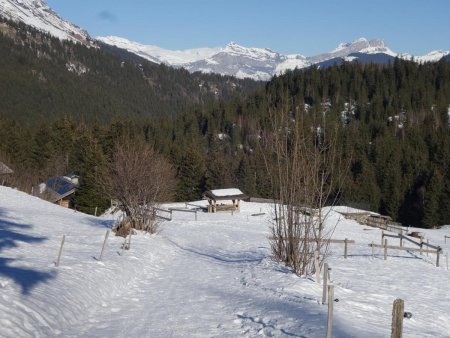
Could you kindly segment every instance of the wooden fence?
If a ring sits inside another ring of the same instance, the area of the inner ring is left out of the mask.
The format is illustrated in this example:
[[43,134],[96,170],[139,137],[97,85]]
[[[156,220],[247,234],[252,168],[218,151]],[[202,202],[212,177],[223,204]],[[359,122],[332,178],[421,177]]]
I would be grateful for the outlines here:
[[[155,217],[169,221],[172,221],[172,210],[168,210],[160,208],[155,207],[154,210]],[[158,211],[161,212],[168,214],[168,216],[164,216],[160,215],[157,213]]]
[[170,208],[168,209],[172,212],[176,211],[174,212],[181,212],[194,213],[195,215],[195,221],[199,220],[198,219],[198,211],[196,210],[187,209],[177,208]]
[[[347,239],[342,240],[338,239],[324,239],[320,240],[320,243],[335,244],[344,244],[344,258],[347,259],[348,253],[348,244],[354,244],[356,243],[355,240],[351,240],[346,238]],[[270,240],[274,240],[277,239],[273,236],[269,236],[268,239]],[[313,238],[308,239],[309,242],[315,242],[317,241]],[[300,241],[304,241],[306,239],[302,238],[299,238]],[[310,253],[311,255],[315,253]]]
[[[439,246],[438,248],[434,250],[430,249],[423,249],[422,247],[418,248],[412,248],[400,246],[388,245],[387,240],[388,239],[384,239],[384,244],[381,245],[372,243],[373,244],[369,244],[369,247],[375,248],[383,248],[384,250],[384,258],[386,261],[387,257],[387,250],[389,249],[394,250],[398,250],[414,252],[425,253],[429,253],[436,254],[436,267],[439,267],[439,261],[441,252],[442,254],[442,250]],[[373,255],[373,250],[372,253]]]

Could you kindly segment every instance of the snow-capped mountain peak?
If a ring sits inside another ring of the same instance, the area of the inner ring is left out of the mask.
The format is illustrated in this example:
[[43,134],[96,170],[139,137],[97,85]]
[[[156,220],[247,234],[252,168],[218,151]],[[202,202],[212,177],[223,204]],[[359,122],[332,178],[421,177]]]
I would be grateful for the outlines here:
[[51,35],[63,40],[67,39],[72,41],[90,45],[92,40],[87,32],[79,27],[65,20],[56,13],[48,6],[44,0],[0,0],[0,15],[10,20],[24,23],[42,31],[48,32]]
[[365,44],[369,42],[368,41],[366,38],[361,38],[349,43],[344,43],[342,42],[332,51],[329,53],[334,53],[347,49],[352,46],[363,43]]
[[317,63],[321,62],[335,58],[344,58],[348,56],[353,53],[359,53],[370,54],[383,53],[392,56],[397,55],[387,47],[382,39],[367,40],[366,38],[360,38],[350,43],[340,43],[337,48],[328,53],[321,54],[308,58],[313,63]]
[[239,45],[233,42],[229,42],[223,50],[223,52],[232,55],[236,55],[243,56],[260,60],[268,60],[272,58],[276,58],[279,57],[279,53],[275,52],[268,48],[250,48]]
[[432,51],[429,53],[425,55],[417,57],[416,60],[416,61],[420,63],[431,62],[436,62],[438,61],[444,57],[450,54],[450,51],[436,50],[438,51]]
[[422,57],[414,57],[408,54],[399,54],[391,50],[382,39],[369,40],[365,38],[361,38],[349,43],[340,43],[335,49],[330,52],[308,57],[298,54],[284,55],[267,48],[250,48],[231,42],[221,48],[203,48],[175,51],[164,49],[154,46],[147,46],[132,42],[122,38],[112,37],[99,37],[98,39],[104,43],[114,45],[134,53],[154,62],[167,64],[178,67],[183,67],[192,72],[197,71],[208,73],[216,73],[235,76],[241,78],[251,78],[257,80],[268,80],[274,75],[281,74],[288,70],[297,68],[299,69],[315,65],[319,67],[325,67],[337,63],[356,61],[366,63],[372,62],[386,64],[393,61],[395,57],[410,59],[420,62],[431,62],[436,61],[450,53],[443,51],[432,52]]
[[164,63],[169,65],[178,66],[208,58],[221,51],[223,48],[201,48],[182,50],[171,50],[152,45],[146,45],[131,41],[124,38],[113,36],[109,36],[105,37],[97,37],[97,40],[103,43],[121,48],[138,55],[150,61],[157,63]]

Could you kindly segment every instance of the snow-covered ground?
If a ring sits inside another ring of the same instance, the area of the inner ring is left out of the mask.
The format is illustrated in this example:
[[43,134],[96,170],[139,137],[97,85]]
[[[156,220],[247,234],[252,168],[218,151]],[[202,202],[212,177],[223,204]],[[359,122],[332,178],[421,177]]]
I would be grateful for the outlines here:
[[[240,213],[224,213],[210,214],[199,212],[197,222],[192,213],[174,212],[172,221],[163,223],[158,235],[138,234],[132,236],[131,248],[120,255],[123,238],[110,236],[102,261],[97,261],[106,231],[114,222],[113,215],[97,218],[53,205],[9,188],[0,187],[0,337],[261,337],[325,337],[326,331],[327,307],[321,304],[322,288],[313,278],[300,278],[271,260],[267,238],[269,231],[270,205],[243,202]],[[328,262],[332,268],[331,277],[335,287],[334,326],[333,337],[390,337],[392,304],[395,298],[405,299],[405,311],[412,312],[413,318],[404,320],[404,337],[450,337],[450,274],[442,257],[440,269],[434,266],[435,257],[391,250],[385,262],[380,248],[373,259],[368,243],[381,241],[381,231],[344,219],[337,212],[331,212],[327,225],[338,224],[332,238],[356,240],[349,247],[349,258],[344,260],[342,245],[333,244]],[[450,226],[443,229],[424,231],[431,243],[442,246],[446,253],[450,248],[450,240],[445,245],[444,235],[450,236]],[[59,268],[54,265],[63,234],[66,238]],[[266,215],[251,216],[262,212]],[[389,244],[397,244],[393,238]]]

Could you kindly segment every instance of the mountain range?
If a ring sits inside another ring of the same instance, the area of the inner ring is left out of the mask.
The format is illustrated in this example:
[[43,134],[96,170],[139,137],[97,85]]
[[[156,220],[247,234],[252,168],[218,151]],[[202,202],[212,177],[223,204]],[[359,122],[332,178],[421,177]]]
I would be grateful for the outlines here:
[[112,36],[91,38],[87,31],[65,20],[50,8],[44,0],[0,0],[0,14],[8,19],[25,23],[61,39],[65,39],[91,46],[111,45],[126,50],[152,62],[165,64],[175,67],[182,67],[191,72],[215,73],[234,76],[238,78],[250,78],[256,80],[267,80],[290,69],[310,67],[311,66],[324,67],[345,62],[373,63],[386,64],[393,61],[397,57],[413,60],[417,62],[433,62],[450,57],[450,51],[433,51],[423,56],[415,56],[393,52],[382,39],[369,40],[361,38],[349,43],[341,43],[333,51],[313,56],[304,56],[300,54],[285,55],[267,48],[248,48],[232,42],[224,47],[212,48],[202,48],[183,50],[170,50],[150,45],[145,45],[119,37]]

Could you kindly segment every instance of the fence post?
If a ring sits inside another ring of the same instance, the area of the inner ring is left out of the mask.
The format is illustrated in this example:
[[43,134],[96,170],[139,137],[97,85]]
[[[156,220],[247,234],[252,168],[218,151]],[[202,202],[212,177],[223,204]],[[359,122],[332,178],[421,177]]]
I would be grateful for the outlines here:
[[347,238],[345,238],[344,243],[345,244],[344,249],[344,258],[347,259],[348,247],[348,242]]
[[403,325],[404,311],[404,301],[401,299],[396,299],[393,304],[392,319],[392,323],[391,338],[402,338]]
[[328,273],[328,263],[326,263],[324,264],[323,281],[323,289],[322,304],[324,304],[326,303],[327,295],[327,291]]
[[422,253],[423,245],[423,240],[421,236],[420,241],[420,255],[424,254]]
[[334,287],[335,286],[332,285],[328,286],[328,308],[327,327],[327,338],[331,338],[332,336],[332,323],[333,315],[334,295]]
[[374,241],[372,241],[372,256],[374,259]]
[[106,244],[110,231],[111,230],[107,230],[106,235],[105,233],[105,238],[103,243],[100,255],[98,260],[101,261],[102,259],[102,257]]
[[316,249],[316,251],[314,251],[314,263],[316,275],[316,282],[319,283],[320,283],[320,272],[319,257],[319,253]]
[[132,230],[133,232],[132,227],[130,227],[130,230],[128,244],[127,249],[129,250],[131,247],[131,242]]
[[427,258],[429,255],[428,251],[429,249],[429,239],[427,239]]
[[198,219],[197,215],[197,211],[195,211],[195,221],[199,220]]
[[400,247],[403,247],[403,233],[401,233],[400,236]]
[[381,240],[381,245],[383,245],[384,235],[384,231],[382,231]]
[[57,260],[55,264],[57,268],[59,265],[61,256],[63,248],[63,247],[65,240],[65,235],[63,235],[58,254]]
[[439,267],[439,263],[440,253],[442,249],[440,248],[442,247],[438,247],[437,250],[436,266],[437,267]]
[[170,210],[170,221],[172,221],[172,210]]
[[387,248],[388,242],[386,238],[384,241],[384,260],[387,260]]
[[130,227],[130,232],[128,238],[128,244],[127,241],[127,236],[126,236],[124,241],[122,245],[121,256],[123,255],[125,249],[130,249],[131,239],[132,227]]

